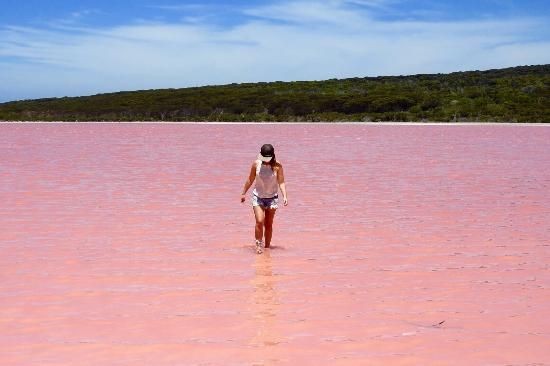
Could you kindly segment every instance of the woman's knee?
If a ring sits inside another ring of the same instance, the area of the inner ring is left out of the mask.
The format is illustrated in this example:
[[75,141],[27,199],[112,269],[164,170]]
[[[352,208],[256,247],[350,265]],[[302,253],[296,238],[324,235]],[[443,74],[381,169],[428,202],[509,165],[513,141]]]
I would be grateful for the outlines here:
[[260,207],[256,206],[255,208],[254,206],[254,214],[257,227],[259,225],[263,225],[263,224],[265,221],[265,213]]
[[266,218],[264,222],[264,225],[266,229],[271,229],[273,225],[273,219],[271,218]]
[[266,212],[264,224],[266,228],[268,227],[272,227],[274,219],[275,211],[276,210],[266,210]]

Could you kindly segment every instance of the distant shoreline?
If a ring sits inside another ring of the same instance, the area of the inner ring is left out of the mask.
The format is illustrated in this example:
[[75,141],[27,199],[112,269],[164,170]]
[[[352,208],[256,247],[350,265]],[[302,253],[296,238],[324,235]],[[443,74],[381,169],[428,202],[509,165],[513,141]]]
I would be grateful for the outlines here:
[[77,97],[58,97],[0,103],[0,120],[15,121],[100,121],[114,122],[151,121],[205,122],[210,121],[236,123],[276,122],[319,123],[323,121],[333,123],[389,122],[407,123],[411,121],[423,123],[489,123],[493,122],[550,123],[550,106],[548,92],[550,81],[550,64],[479,71],[401,76],[365,77],[311,81],[247,83],[172,89],[159,89],[116,92]]
[[538,122],[539,123],[505,122],[348,122],[350,121],[342,122],[219,122],[215,121],[209,122],[203,122],[163,121],[84,121],[80,122],[70,121],[0,121],[0,125],[21,124],[110,124],[158,124],[181,125],[189,124],[210,125],[256,125],[260,124],[265,125],[371,125],[375,126],[396,125],[441,126],[494,126],[498,125],[507,126],[545,126],[550,127],[550,123]]

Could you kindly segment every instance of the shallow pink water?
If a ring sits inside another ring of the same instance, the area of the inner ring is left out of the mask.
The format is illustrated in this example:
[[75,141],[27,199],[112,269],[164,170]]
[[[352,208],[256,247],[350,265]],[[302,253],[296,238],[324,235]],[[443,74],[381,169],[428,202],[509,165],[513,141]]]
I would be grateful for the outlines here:
[[[270,365],[274,364],[387,365],[509,365],[550,364],[550,127],[532,126],[259,125],[111,124],[1,124],[0,129],[0,365]],[[249,200],[241,205],[239,194],[253,159],[262,143],[272,143],[285,168],[289,205],[276,211],[273,248],[258,256],[253,252],[253,216]]]

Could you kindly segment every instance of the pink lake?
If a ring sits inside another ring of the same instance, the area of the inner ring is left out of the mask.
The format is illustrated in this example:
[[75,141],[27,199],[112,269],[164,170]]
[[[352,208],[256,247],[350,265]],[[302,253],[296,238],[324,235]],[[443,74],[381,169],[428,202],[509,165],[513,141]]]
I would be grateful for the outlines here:
[[[90,365],[550,365],[550,126],[503,125],[171,124],[0,124],[0,365]],[[284,166],[289,205],[276,211],[272,248],[257,256],[253,247],[254,220],[249,198],[241,205],[240,192],[254,159],[263,143],[271,143]]]

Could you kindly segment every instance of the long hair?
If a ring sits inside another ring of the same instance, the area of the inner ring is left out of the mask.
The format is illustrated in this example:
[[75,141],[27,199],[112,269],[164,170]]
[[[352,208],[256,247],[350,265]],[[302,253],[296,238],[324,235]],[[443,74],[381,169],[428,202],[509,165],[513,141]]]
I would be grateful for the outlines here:
[[275,152],[273,152],[273,157],[269,163],[270,166],[273,171],[275,170],[273,169],[277,166],[276,155],[275,157]]

